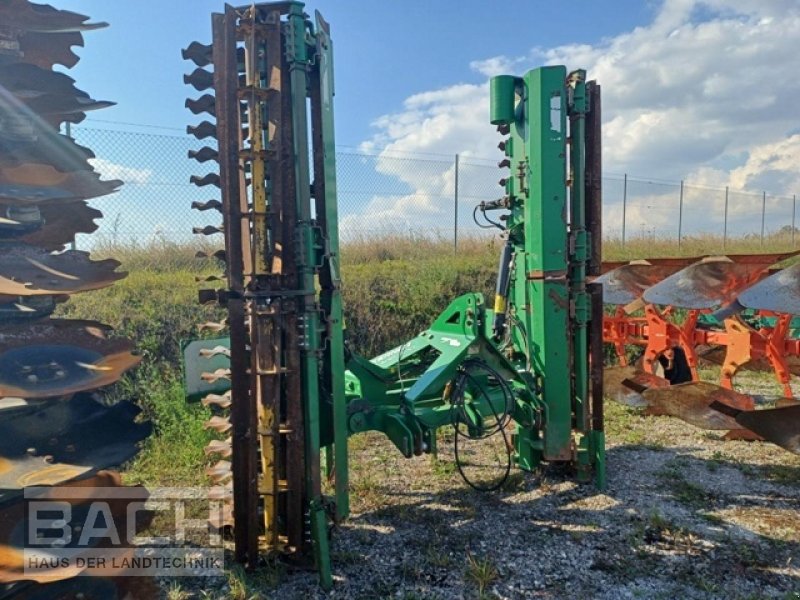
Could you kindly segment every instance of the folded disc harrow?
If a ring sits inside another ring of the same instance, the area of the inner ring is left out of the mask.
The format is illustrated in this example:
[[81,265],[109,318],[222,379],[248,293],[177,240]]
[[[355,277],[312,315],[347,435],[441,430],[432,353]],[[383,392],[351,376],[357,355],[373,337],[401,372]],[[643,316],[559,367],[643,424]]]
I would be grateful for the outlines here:
[[[88,253],[63,249],[80,233],[92,233],[101,214],[84,201],[115,191],[122,181],[103,181],[88,161],[95,155],[58,131],[63,123],[80,123],[86,112],[113,104],[93,99],[66,74],[52,70],[54,65],[74,66],[79,59],[71,48],[84,45],[81,32],[106,26],[102,23],[89,23],[87,16],[21,0],[0,1],[0,86],[5,91],[0,102],[0,597],[152,598],[156,592],[150,579],[121,577],[119,568],[92,572],[100,577],[72,579],[85,570],[58,566],[46,571],[26,572],[23,567],[26,521],[23,493],[31,486],[105,488],[121,486],[119,475],[103,470],[118,466],[136,455],[139,443],[150,433],[150,424],[139,422],[139,409],[128,401],[105,406],[97,390],[115,382],[139,362],[129,341],[112,337],[110,328],[97,322],[50,318],[54,308],[73,294],[105,288],[125,276],[114,259],[93,261]],[[128,501],[116,501],[111,514],[125,516]],[[73,511],[86,510],[86,502],[74,501]]]
[[[790,379],[800,361],[800,336],[796,317],[800,316],[800,264],[780,269],[777,264],[797,254],[793,253],[715,256],[687,259],[659,259],[610,264],[597,281],[604,285],[604,302],[615,309],[604,318],[604,341],[614,345],[620,366],[606,368],[606,390],[610,397],[629,406],[646,407],[649,413],[676,416],[696,426],[713,430],[727,430],[729,438],[765,439],[798,454],[799,448],[800,418]],[[734,390],[734,376],[742,369],[771,370],[782,389],[782,396],[774,404],[777,408],[757,408],[754,397]],[[719,385],[700,381],[697,368],[702,360],[720,366]],[[629,349],[638,345],[640,357],[629,367]]]

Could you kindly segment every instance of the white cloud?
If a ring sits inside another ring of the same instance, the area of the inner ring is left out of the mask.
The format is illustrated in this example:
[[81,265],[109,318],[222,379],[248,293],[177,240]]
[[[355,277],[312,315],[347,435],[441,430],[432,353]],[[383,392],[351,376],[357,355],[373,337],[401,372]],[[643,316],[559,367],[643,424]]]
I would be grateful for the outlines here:
[[93,158],[88,161],[96,171],[100,174],[102,179],[106,180],[115,179],[121,180],[126,183],[140,184],[147,183],[151,179],[153,172],[149,169],[140,169],[115,163],[106,159],[98,158]]
[[[496,56],[470,63],[471,68],[485,77],[509,71],[519,74],[540,64],[564,64],[572,68],[586,68],[591,78],[599,80],[603,89],[604,133],[604,166],[606,171],[735,188],[766,189],[770,193],[791,195],[800,189],[800,176],[796,173],[800,158],[800,136],[794,134],[800,118],[800,103],[793,101],[800,93],[800,80],[793,76],[797,63],[796,52],[800,44],[800,5],[794,0],[664,0],[652,23],[606,39],[595,45],[574,43],[552,48],[532,48],[525,56]],[[409,96],[400,112],[384,115],[375,122],[376,134],[361,147],[369,152],[383,147],[382,157],[394,152],[499,157],[495,147],[499,138],[488,123],[488,84],[461,83]],[[445,174],[439,177],[409,169],[394,175],[410,186],[416,199],[440,195]],[[393,210],[405,212],[405,204],[396,204]]]

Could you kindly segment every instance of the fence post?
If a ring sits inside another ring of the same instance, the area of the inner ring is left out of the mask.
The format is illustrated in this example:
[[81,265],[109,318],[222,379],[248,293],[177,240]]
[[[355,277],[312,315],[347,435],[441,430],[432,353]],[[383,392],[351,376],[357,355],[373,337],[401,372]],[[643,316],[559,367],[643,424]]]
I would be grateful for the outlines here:
[[761,237],[760,244],[762,248],[764,244],[765,226],[765,213],[766,193],[764,190],[762,193],[762,204],[761,227]]
[[683,208],[684,186],[684,182],[685,181],[681,180],[680,185],[679,208],[678,231],[678,247],[679,251],[681,250],[682,240],[682,218]]
[[728,220],[729,196],[729,188],[727,185],[725,188],[724,221],[723,240],[723,252],[726,251]]
[[458,203],[459,181],[459,154],[455,154],[454,191],[454,254],[457,253],[458,229]]
[[793,196],[793,203],[792,222],[791,239],[792,247],[794,247],[795,241],[795,227],[796,205],[796,193]]
[[623,194],[622,227],[622,247],[625,248],[626,236],[626,214],[627,192],[627,173],[624,174],[623,189]]

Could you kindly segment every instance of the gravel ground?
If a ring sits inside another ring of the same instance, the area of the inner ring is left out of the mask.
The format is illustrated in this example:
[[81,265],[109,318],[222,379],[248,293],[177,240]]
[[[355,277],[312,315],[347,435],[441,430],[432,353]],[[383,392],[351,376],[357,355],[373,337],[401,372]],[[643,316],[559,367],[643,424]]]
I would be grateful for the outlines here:
[[313,572],[291,572],[277,565],[256,579],[238,577],[204,582],[205,596],[195,592],[183,597],[409,599],[436,598],[599,598],[769,598],[800,599],[800,458],[768,443],[723,441],[719,434],[703,431],[670,417],[642,417],[633,410],[608,403],[608,487],[602,494],[592,485],[578,485],[570,475],[551,468],[535,474],[515,471],[499,492],[485,493],[469,489],[455,470],[445,441],[438,461],[427,456],[406,460],[379,434],[356,437],[352,441],[352,517],[335,530],[332,545],[335,590],[322,593]]

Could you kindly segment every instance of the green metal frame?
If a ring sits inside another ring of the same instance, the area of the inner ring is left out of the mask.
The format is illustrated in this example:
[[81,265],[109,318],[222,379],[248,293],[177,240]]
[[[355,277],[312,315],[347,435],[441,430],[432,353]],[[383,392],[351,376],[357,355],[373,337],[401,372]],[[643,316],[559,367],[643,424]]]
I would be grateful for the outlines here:
[[[347,436],[371,430],[383,432],[406,458],[436,451],[436,429],[455,423],[450,388],[466,361],[479,360],[505,379],[512,396],[514,460],[521,469],[533,470],[544,461],[573,463],[580,479],[587,480],[594,469],[598,486],[604,486],[604,445],[601,410],[596,415],[596,388],[590,386],[590,324],[594,341],[601,314],[593,315],[586,275],[591,252],[600,252],[596,239],[594,247],[587,227],[586,118],[590,110],[584,71],[567,72],[563,66],[541,67],[520,77],[500,76],[491,80],[492,121],[508,138],[502,144],[511,173],[501,182],[506,195],[491,208],[508,208],[506,240],[493,312],[479,293],[466,294],[454,300],[427,330],[402,345],[370,360],[345,351],[341,295],[332,100],[333,94],[332,45],[327,24],[317,13],[315,27],[305,18],[300,2],[286,5],[285,57],[289,70],[295,191],[297,259],[302,351],[301,369],[308,524],[315,559],[324,588],[332,585],[325,504],[320,492],[320,454],[324,448],[328,469],[335,477],[334,519],[342,519],[349,514]],[[466,415],[469,430],[479,434],[484,420],[496,414],[501,389],[489,387],[488,393],[464,399],[459,415]],[[314,184],[310,183],[307,98],[310,94]],[[197,360],[197,342],[185,358],[188,366]],[[197,397],[197,382],[187,380],[187,395]],[[312,195],[316,206],[316,221],[310,215]]]

